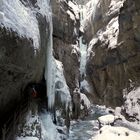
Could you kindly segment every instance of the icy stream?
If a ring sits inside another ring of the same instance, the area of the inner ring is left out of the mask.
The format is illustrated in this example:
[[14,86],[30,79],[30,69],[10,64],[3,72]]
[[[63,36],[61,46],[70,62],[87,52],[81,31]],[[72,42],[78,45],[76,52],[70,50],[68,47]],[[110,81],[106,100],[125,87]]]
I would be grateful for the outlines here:
[[[68,140],[119,140],[138,140],[140,139],[136,137],[140,135],[140,131],[139,124],[129,122],[126,120],[125,119],[116,121],[113,127],[109,125],[107,125],[99,129],[99,124],[97,119],[102,116],[107,116],[109,113],[109,109],[104,106],[100,106],[96,105],[97,106],[92,105],[94,106],[91,106],[89,115],[83,120],[79,120],[71,123],[70,135]],[[127,136],[124,136],[124,132],[125,134],[127,132],[131,135]]]
[[84,120],[80,120],[76,122],[72,122],[70,132],[70,136],[68,140],[89,140],[95,136],[96,134],[97,136],[98,128],[98,123],[97,118],[100,116],[107,114],[105,108],[103,107],[104,108],[99,108],[95,106],[92,106],[89,114]]

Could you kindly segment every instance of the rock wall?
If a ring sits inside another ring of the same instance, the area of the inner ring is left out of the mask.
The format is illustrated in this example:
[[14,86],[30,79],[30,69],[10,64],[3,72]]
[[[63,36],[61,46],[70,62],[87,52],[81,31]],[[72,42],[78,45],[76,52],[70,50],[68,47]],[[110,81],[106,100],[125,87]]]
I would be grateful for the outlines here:
[[[49,17],[51,13],[49,5],[49,0],[44,0],[40,1],[36,0],[15,0],[14,2],[8,0],[0,2],[0,75],[0,111],[1,117],[0,115],[1,122],[7,120],[10,115],[15,109],[17,105],[24,97],[23,92],[26,86],[30,83],[37,83],[43,78],[45,66],[46,52],[48,45],[50,31],[49,30]],[[80,24],[79,19],[79,15],[78,6],[74,3],[70,1],[59,1],[53,0],[51,1],[53,16],[53,28],[54,26],[53,34],[54,50],[54,54],[55,58],[63,63],[66,81],[69,87],[71,94],[75,88],[79,86],[79,80],[78,82],[79,74],[79,56],[80,56],[78,43],[79,29]]]
[[140,55],[139,52],[139,28],[140,24],[139,19],[139,13],[140,15],[139,9],[140,9],[138,0],[125,0],[127,1],[119,0],[116,1],[112,0],[108,0],[104,1],[99,1],[97,4],[95,9],[93,13],[91,11],[89,18],[86,19],[87,23],[85,26],[85,41],[89,44],[88,49],[87,75],[89,80],[92,84],[94,89],[94,101],[98,103],[102,103],[111,106],[115,106],[122,105],[123,101],[123,93],[124,89],[130,90],[131,84],[132,82],[135,86],[135,87],[139,85],[140,76],[139,73],[139,65],[140,67],[139,60]]
[[74,3],[70,1],[67,2],[63,0],[59,2],[54,0],[52,1],[53,19],[53,25],[54,29],[53,34],[53,39],[54,55],[57,60],[61,61],[64,67],[64,70],[66,81],[70,89],[71,94],[75,88],[79,86],[79,80],[78,82],[79,76],[79,66],[80,64],[79,59],[80,55],[78,42],[79,30],[80,25],[79,16],[79,11],[78,6]]
[[[38,6],[36,10],[32,2],[34,1],[21,1],[17,0],[13,2],[3,1],[0,4],[0,113],[0,117],[2,124],[4,119],[5,121],[18,105],[20,100],[24,98],[23,92],[26,85],[32,82],[38,82],[42,79],[44,71],[45,63],[45,58],[48,39],[49,34],[49,30],[47,30],[48,22],[46,17],[38,10],[42,8]],[[30,13],[27,13],[27,9],[28,11]],[[9,7],[12,6],[12,8]]]

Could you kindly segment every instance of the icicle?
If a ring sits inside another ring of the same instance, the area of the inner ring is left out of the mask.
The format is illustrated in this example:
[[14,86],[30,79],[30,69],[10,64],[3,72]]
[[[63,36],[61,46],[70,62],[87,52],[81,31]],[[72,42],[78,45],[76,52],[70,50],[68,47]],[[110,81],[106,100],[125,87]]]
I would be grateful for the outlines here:
[[[62,63],[56,60],[55,59],[53,56],[53,40],[52,36],[53,32],[53,27],[51,9],[49,8],[50,9],[48,13],[48,11],[46,12],[42,11],[40,12],[49,14],[49,16],[47,16],[49,22],[49,26],[50,34],[48,45],[46,56],[46,60],[45,75],[46,82],[47,88],[48,104],[48,106],[50,109],[53,108],[55,101],[55,95],[58,91],[60,96],[61,100],[62,103],[66,104],[66,107],[69,101],[70,103],[70,96],[69,89],[67,85],[65,80],[63,71],[63,67]],[[61,81],[63,85],[63,88],[57,89],[55,89],[55,86],[58,81]],[[38,1],[38,5],[43,5],[42,1],[40,4]]]
[[[52,14],[51,8],[48,9],[50,9],[49,14],[49,16],[47,17],[49,21],[49,27],[50,33],[48,45],[46,56],[46,63],[45,72],[45,76],[47,87],[48,104],[48,107],[51,108],[54,106],[55,98],[55,75],[56,67],[54,62],[53,51],[53,40],[52,36],[53,30],[52,15],[51,12]],[[48,14],[47,12],[46,14]]]
[[66,110],[71,100],[70,92],[66,82],[66,80],[64,76],[64,71],[62,62],[61,62],[57,60],[55,60],[56,66],[56,77],[55,82],[57,86],[55,88],[56,93],[58,93],[59,98],[60,96],[61,102],[61,103],[65,105],[66,108]]

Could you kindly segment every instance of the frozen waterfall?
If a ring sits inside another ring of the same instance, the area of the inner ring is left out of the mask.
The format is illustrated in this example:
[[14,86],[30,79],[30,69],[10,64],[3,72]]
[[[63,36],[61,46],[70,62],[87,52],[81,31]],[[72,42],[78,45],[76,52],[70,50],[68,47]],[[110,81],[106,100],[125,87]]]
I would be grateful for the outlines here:
[[[56,94],[60,97],[61,101],[61,103],[66,105],[67,107],[71,99],[71,98],[68,86],[67,86],[63,71],[63,64],[54,58],[53,53],[53,36],[52,38],[53,30],[52,15],[51,8],[48,9],[50,10],[45,13],[49,13],[47,17],[49,22],[50,35],[48,44],[47,48],[46,59],[45,76],[47,87],[48,106],[50,109],[53,108],[54,104],[55,104],[55,100]],[[49,5],[49,0],[48,3]]]
[[[80,46],[81,57],[80,64],[80,74],[82,80],[86,75],[85,69],[86,65],[87,50],[87,45],[83,43],[83,37],[81,36],[79,40]],[[81,23],[80,21],[81,25],[80,24],[81,28],[80,26],[81,30],[82,32],[83,30],[84,23],[83,20],[84,22],[85,12],[83,6],[78,7],[80,8],[80,19]]]
[[[79,39],[80,49],[81,54],[80,65],[80,88],[81,92],[86,93],[92,93],[93,89],[92,88],[86,79],[86,66],[88,55],[87,50],[88,52],[88,48],[87,43],[86,45],[83,39],[83,37],[82,35]],[[88,7],[81,5],[79,6],[80,12],[80,20],[81,26],[80,24],[80,29],[84,34],[84,26],[87,24],[85,23],[88,13],[88,12],[86,8]]]

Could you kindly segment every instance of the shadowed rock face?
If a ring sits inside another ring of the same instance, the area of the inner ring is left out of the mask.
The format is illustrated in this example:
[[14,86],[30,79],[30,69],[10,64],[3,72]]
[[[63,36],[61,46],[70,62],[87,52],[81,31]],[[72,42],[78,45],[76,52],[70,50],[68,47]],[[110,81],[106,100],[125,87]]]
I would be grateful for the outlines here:
[[46,30],[46,26],[48,26],[48,24],[45,17],[40,14],[37,14],[38,24],[40,35],[40,41],[39,48],[35,50],[32,39],[24,37],[20,35],[11,29],[5,28],[4,26],[0,27],[0,115],[1,113],[0,118],[2,123],[6,120],[18,105],[19,101],[24,97],[23,94],[24,89],[28,83],[33,82],[38,82],[42,79],[44,71],[45,63],[45,59],[47,44],[47,40],[49,32],[49,31]]
[[[140,35],[139,27],[140,25],[140,20],[138,15],[140,14],[140,5],[138,0],[126,0],[122,6],[119,6],[119,0],[115,4],[106,9],[106,5],[103,5],[101,1],[100,6],[101,4],[102,9],[108,10],[100,15],[102,15],[100,20],[95,19],[91,21],[89,26],[87,25],[85,33],[85,38],[89,44],[89,47],[91,50],[88,55],[89,56],[87,66],[87,74],[89,78],[93,85],[94,89],[95,102],[102,103],[110,106],[115,106],[122,105],[123,101],[123,88],[129,90],[130,84],[131,86],[130,80],[134,83],[135,87],[139,85],[140,81],[140,61],[139,63],[140,57],[139,49]],[[117,12],[112,14],[111,7],[115,12],[115,5],[117,6],[118,4]],[[108,2],[109,6],[110,5],[113,0]],[[92,27],[91,33],[89,30],[92,25],[93,29]],[[98,24],[98,22],[101,23],[103,24]],[[100,7],[98,10],[100,11]],[[93,37],[94,35],[94,39],[92,39]]]

